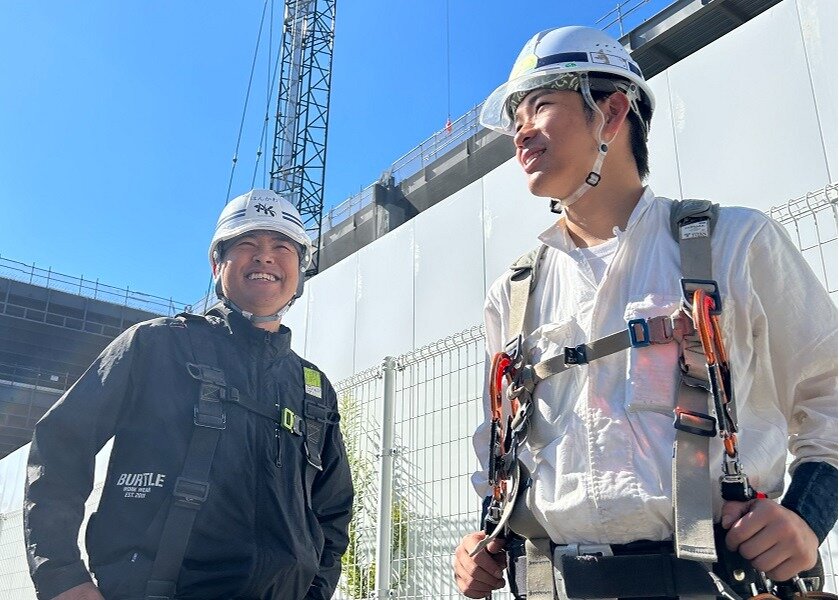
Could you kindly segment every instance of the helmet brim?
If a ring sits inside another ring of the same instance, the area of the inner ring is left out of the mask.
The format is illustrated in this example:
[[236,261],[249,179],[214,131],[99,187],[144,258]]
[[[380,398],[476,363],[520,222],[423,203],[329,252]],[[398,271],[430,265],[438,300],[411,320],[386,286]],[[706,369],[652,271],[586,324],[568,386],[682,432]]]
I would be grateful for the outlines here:
[[654,94],[644,79],[625,69],[611,65],[574,63],[574,66],[559,66],[544,68],[519,76],[504,83],[494,90],[483,103],[479,117],[479,121],[482,126],[510,136],[515,135],[515,122],[513,116],[508,112],[507,104],[511,96],[519,92],[530,91],[549,86],[561,74],[587,72],[593,75],[601,74],[612,75],[625,79],[637,84],[642,92],[642,101],[649,105],[651,114],[655,107]]
[[301,235],[301,230],[296,227],[288,227],[278,226],[276,219],[262,220],[251,220],[238,226],[218,231],[208,252],[210,263],[215,264],[213,255],[220,245],[241,235],[255,231],[271,231],[284,235],[301,246],[303,250],[301,257],[301,266],[304,270],[311,264],[313,248],[312,241],[306,236]]

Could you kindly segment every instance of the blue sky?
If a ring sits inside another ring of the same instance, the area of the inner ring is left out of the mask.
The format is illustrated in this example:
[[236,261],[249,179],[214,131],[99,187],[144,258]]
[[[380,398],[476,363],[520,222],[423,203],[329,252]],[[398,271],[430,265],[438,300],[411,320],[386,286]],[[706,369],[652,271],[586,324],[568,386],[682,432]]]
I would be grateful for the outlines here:
[[[188,303],[202,296],[210,279],[205,250],[224,202],[264,0],[120,0],[54,1],[4,0],[0,10],[0,256],[46,268]],[[615,0],[514,3],[494,0],[448,0],[450,87],[447,83],[446,0],[338,0],[325,190],[325,206],[333,206],[372,182],[395,160],[444,125],[449,109],[453,120],[484,99],[505,78],[523,43],[538,30],[566,24],[590,25],[615,7]],[[268,67],[263,51],[258,61],[232,192],[234,196],[249,190],[268,96]],[[651,0],[627,19],[629,28],[670,4],[665,0]],[[282,1],[275,0],[275,40],[279,33]]]

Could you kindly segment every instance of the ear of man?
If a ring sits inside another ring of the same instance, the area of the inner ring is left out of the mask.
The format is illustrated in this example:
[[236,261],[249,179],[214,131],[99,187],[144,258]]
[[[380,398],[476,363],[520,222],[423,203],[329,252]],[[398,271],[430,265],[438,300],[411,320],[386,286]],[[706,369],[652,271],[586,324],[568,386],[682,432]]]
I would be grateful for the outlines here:
[[628,127],[627,117],[630,109],[630,102],[626,95],[620,91],[616,91],[605,98],[601,101],[600,107],[605,117],[605,124],[603,132],[603,137],[608,140],[614,137],[626,122]]

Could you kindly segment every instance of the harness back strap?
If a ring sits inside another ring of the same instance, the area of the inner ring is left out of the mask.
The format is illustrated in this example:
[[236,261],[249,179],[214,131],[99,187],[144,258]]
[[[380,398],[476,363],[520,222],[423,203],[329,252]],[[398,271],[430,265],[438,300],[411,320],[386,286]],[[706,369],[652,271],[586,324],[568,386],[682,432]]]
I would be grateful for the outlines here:
[[[677,395],[676,433],[672,474],[676,556],[680,558],[709,563],[717,561],[714,542],[712,501],[712,489],[709,471],[709,441],[716,434],[709,402],[710,387],[699,335],[694,331],[681,336],[680,380]],[[685,200],[672,203],[670,218],[671,231],[680,248],[683,289],[688,281],[712,280],[711,236],[719,207],[706,200]]]
[[209,339],[209,330],[204,323],[194,323],[184,319],[195,363],[187,363],[187,369],[191,376],[200,382],[199,394],[194,410],[194,427],[181,474],[176,481],[173,492],[174,497],[166,519],[145,595],[145,600],[171,600],[175,595],[177,580],[197,513],[208,496],[210,471],[219,438],[226,425],[226,415],[222,404],[228,398],[234,401],[238,399],[237,389],[227,387],[224,374],[218,367],[218,359],[213,340]]

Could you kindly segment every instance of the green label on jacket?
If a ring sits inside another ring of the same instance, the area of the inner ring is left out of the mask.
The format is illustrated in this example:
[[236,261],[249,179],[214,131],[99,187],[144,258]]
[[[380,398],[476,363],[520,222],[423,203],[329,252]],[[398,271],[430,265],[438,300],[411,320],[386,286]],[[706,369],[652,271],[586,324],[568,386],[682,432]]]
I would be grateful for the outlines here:
[[305,390],[306,394],[308,394],[318,398],[322,398],[322,394],[321,373],[317,370],[306,367],[303,367]]

